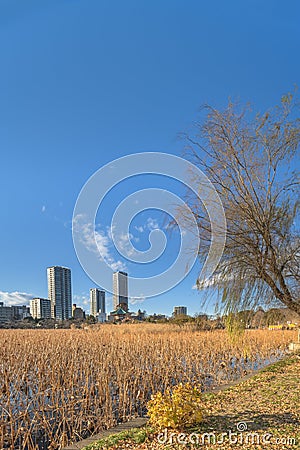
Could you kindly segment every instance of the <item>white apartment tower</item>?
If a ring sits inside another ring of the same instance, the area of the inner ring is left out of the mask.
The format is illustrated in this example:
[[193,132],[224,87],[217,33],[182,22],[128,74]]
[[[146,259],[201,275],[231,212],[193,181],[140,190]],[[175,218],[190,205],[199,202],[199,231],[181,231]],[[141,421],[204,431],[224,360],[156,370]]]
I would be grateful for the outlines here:
[[113,307],[115,311],[117,309],[118,305],[121,305],[124,310],[128,312],[128,274],[124,272],[120,271],[113,273]]
[[90,314],[95,317],[100,313],[104,313],[104,315],[106,311],[105,308],[105,292],[97,288],[93,288],[91,289],[90,290]]
[[58,266],[55,266],[47,268],[48,288],[48,296],[51,303],[51,317],[61,320],[65,320],[72,317],[72,304],[71,281],[71,270],[68,268]]
[[51,318],[51,303],[49,299],[39,298],[35,298],[31,300],[30,301],[30,312],[33,318],[36,319],[47,319]]

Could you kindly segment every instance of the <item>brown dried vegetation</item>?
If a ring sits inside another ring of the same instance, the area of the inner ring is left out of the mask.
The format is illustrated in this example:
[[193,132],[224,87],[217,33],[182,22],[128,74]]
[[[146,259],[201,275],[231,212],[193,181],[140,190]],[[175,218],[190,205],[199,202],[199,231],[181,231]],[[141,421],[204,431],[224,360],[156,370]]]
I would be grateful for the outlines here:
[[284,351],[296,332],[288,331],[247,331],[238,343],[233,343],[224,331],[204,332],[193,331],[188,326],[180,329],[172,325],[138,324],[140,325],[104,326],[98,329],[80,330],[0,330],[1,343],[0,352],[0,448],[19,449],[58,449],[72,442],[137,415],[145,414],[145,406],[151,395],[181,382],[201,382],[204,389],[235,379],[260,365],[266,360],[274,360]]

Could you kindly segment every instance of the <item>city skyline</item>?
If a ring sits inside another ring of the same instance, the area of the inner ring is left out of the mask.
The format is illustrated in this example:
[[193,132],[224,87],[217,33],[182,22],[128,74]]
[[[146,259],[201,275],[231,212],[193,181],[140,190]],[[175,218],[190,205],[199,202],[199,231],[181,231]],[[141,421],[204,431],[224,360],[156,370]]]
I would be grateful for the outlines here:
[[[21,309],[27,308],[28,311],[34,319],[50,319],[67,320],[71,318],[79,318],[85,315],[85,309],[75,303],[72,296],[71,269],[63,266],[52,266],[46,268],[48,287],[48,298],[43,298],[35,296],[29,299],[27,303],[22,305],[9,306],[4,304],[4,302],[0,302],[2,309],[2,315],[11,318],[18,313],[19,308],[21,317]],[[129,311],[128,304],[128,273],[121,271],[117,271],[112,273],[113,287],[113,302],[109,312],[106,311],[106,292],[98,288],[90,288],[89,307],[90,315],[96,318],[99,316],[99,321],[105,321],[109,314],[120,308],[127,312]],[[173,306],[173,315],[176,309],[180,310],[175,314],[187,314],[187,306]],[[74,317],[74,310],[78,315],[78,317]],[[161,314],[159,310],[154,313]]]

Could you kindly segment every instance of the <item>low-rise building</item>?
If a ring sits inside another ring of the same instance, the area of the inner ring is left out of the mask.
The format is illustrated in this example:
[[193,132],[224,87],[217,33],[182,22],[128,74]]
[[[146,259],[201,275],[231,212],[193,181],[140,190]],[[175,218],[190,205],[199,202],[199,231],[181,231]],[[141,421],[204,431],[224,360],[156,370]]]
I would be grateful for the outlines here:
[[145,316],[146,312],[139,309],[136,313],[132,313],[131,318],[138,321],[142,321],[145,320]]
[[72,311],[72,317],[75,319],[83,319],[85,318],[85,314],[82,308],[77,306],[76,304],[73,304]]
[[23,305],[15,305],[13,306],[12,307],[13,315],[13,319],[18,320],[22,320],[31,316],[29,306]]
[[128,318],[132,315],[126,311],[122,308],[121,307],[117,307],[117,309],[109,313],[108,320],[111,322],[118,322],[122,321],[126,318]]
[[106,320],[106,314],[101,312],[100,312],[96,314],[96,317],[99,323],[104,323]]
[[13,318],[13,312],[12,307],[8,306],[4,306],[4,302],[0,302],[0,322],[10,322]]

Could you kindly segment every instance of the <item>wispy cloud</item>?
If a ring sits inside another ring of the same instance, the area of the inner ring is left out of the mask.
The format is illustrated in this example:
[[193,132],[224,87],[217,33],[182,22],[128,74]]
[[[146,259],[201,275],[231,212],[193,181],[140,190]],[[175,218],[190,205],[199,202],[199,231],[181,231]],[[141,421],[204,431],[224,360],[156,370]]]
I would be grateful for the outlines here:
[[136,226],[134,227],[137,232],[142,233],[147,230],[148,231],[150,231],[155,230],[160,228],[158,223],[157,219],[149,217],[144,225]]
[[129,300],[129,304],[133,305],[140,304],[144,302],[146,298],[145,296],[140,296],[142,297],[130,297]]
[[46,210],[46,206],[44,204],[41,209],[41,211],[43,214]]
[[152,230],[159,229],[159,226],[157,220],[150,217],[150,218],[147,219],[146,226],[150,231]]
[[29,305],[29,301],[35,297],[31,294],[22,292],[14,291],[16,292],[8,292],[0,291],[0,301],[4,303],[5,306]]
[[132,241],[137,242],[139,242],[139,238],[134,236],[130,232],[128,235],[125,233],[120,233],[116,235],[115,234],[114,238],[117,243],[118,247],[121,251],[124,254],[129,258],[133,256],[134,255],[136,251],[134,247],[131,243]]
[[79,233],[81,241],[88,250],[98,255],[99,259],[106,262],[114,271],[119,270],[126,270],[126,265],[121,261],[114,258],[111,253],[111,250],[113,246],[111,234],[110,230],[107,229],[107,232],[102,231],[99,224],[94,231],[93,223],[85,222],[83,215],[79,215],[74,218],[73,222],[73,226],[75,229],[75,231]]
[[123,271],[127,270],[127,269],[126,265],[121,261],[119,259],[118,261],[112,262],[110,262],[110,267],[111,267],[113,271],[119,271],[119,270]]
[[[131,233],[123,232],[117,231],[112,227],[107,227],[104,230],[99,223],[95,228],[93,224],[87,220],[83,214],[78,214],[73,220],[73,227],[86,249],[96,254],[100,260],[106,262],[114,271],[121,270],[128,270],[126,264],[122,261],[114,257],[113,250],[118,251],[124,255],[129,259],[134,256],[137,251],[132,244],[134,242],[139,242],[140,238]],[[140,233],[147,232],[159,229],[158,221],[154,218],[149,217],[144,225],[133,227]],[[115,247],[114,241],[118,247]]]
[[73,294],[73,303],[77,303],[81,305],[88,305],[90,303],[89,298],[89,294],[83,294],[79,295],[77,294]]

